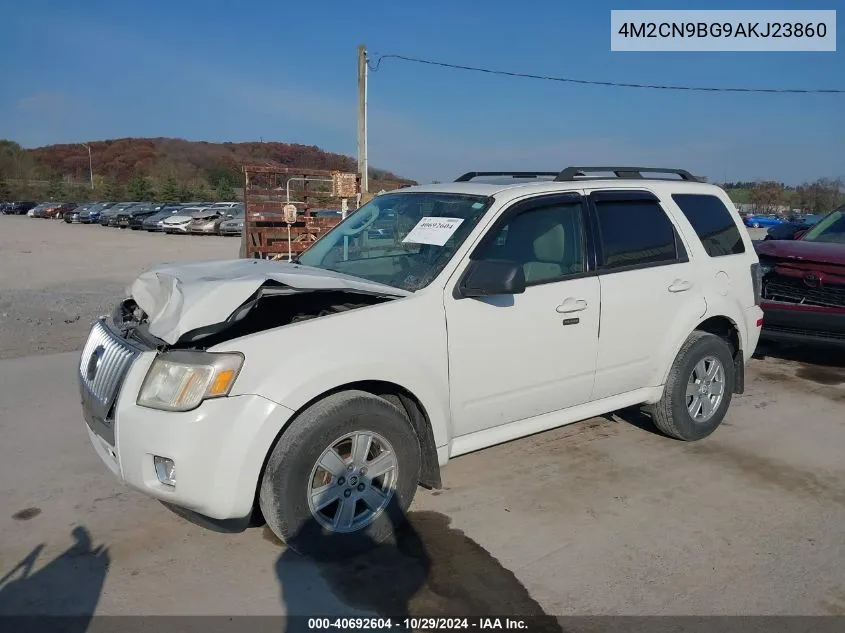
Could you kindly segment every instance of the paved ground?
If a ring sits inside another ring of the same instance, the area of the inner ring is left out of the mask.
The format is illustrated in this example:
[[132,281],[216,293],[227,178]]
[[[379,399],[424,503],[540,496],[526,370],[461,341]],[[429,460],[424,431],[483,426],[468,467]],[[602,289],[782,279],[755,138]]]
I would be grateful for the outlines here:
[[[2,323],[0,376],[0,613],[201,614],[347,613],[405,609],[412,614],[845,614],[845,408],[845,364],[780,349],[751,363],[747,394],[737,398],[722,429],[700,444],[682,444],[656,434],[646,420],[630,412],[577,424],[459,458],[446,467],[444,491],[419,493],[398,543],[337,566],[308,562],[286,551],[261,527],[232,532],[215,531],[192,523],[156,502],[121,487],[100,462],[89,445],[78,409],[74,373],[75,353],[43,353],[77,348],[84,336],[84,322],[109,305],[136,274],[155,261],[235,256],[236,240],[136,234],[25,218],[0,217],[0,302],[24,320]],[[43,333],[49,315],[56,332]],[[63,323],[76,313],[80,322]]]

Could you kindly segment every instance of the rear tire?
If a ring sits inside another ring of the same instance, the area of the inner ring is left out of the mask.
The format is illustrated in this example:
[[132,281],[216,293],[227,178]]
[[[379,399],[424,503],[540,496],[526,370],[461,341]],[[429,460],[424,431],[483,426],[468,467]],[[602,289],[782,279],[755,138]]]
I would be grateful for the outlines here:
[[[421,453],[419,440],[404,412],[386,400],[362,391],[345,391],[330,395],[307,408],[284,431],[269,457],[259,490],[259,505],[268,526],[277,537],[300,554],[323,559],[333,559],[354,555],[371,548],[390,537],[404,521],[406,512],[414,497],[421,470]],[[384,465],[388,456],[394,465],[391,470],[371,478]],[[317,507],[329,499],[334,499],[321,509]],[[360,450],[352,452],[360,437]],[[336,465],[331,471],[320,464]],[[344,450],[348,442],[349,454]]]
[[649,408],[653,421],[659,430],[670,437],[685,441],[694,441],[702,439],[712,434],[724,419],[732,398],[735,374],[731,347],[725,340],[716,335],[700,331],[694,331],[681,348],[670,371],[661,400]]

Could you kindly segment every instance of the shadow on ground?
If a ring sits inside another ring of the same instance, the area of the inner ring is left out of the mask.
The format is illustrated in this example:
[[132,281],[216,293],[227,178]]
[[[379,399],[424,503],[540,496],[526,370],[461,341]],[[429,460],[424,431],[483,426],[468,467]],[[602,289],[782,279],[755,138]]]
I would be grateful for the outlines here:
[[621,422],[625,423],[658,436],[664,439],[674,441],[659,430],[654,423],[652,419],[643,406],[635,406],[619,410],[599,416],[607,421],[616,423]]
[[[451,519],[441,514],[428,511],[412,512],[406,517],[394,509],[391,517],[394,527],[393,537],[381,544],[369,543],[371,549],[363,554],[339,560],[317,555],[316,560],[307,559],[287,548],[276,562],[276,573],[281,586],[283,604],[288,615],[362,616],[367,615],[400,619],[405,617],[532,616],[532,630],[562,633],[557,618],[549,617],[513,573],[504,567],[490,554],[461,531],[450,526]],[[323,530],[312,520],[299,531],[326,543],[325,551],[330,551],[335,536]],[[297,630],[300,620],[304,631],[307,623],[300,618],[289,620],[288,631]]]
[[828,368],[845,369],[845,354],[834,348],[820,346],[779,344],[768,342],[760,342],[753,356],[754,359],[763,360],[771,358],[801,363],[802,364]]
[[[801,379],[821,385],[835,386],[845,384],[845,354],[835,348],[815,346],[806,346],[778,344],[766,342],[759,345],[753,357],[758,360],[775,359],[797,363],[794,373],[795,377]],[[771,373],[767,377],[772,378]]]
[[[0,579],[0,616],[79,616],[72,618],[63,618],[61,630],[68,633],[81,633],[86,631],[99,600],[110,563],[108,549],[101,546],[94,548],[89,531],[84,527],[77,527],[71,532],[75,543],[65,551],[36,571],[33,571],[45,546],[43,543],[34,548],[26,557]],[[28,630],[38,630],[38,622]]]

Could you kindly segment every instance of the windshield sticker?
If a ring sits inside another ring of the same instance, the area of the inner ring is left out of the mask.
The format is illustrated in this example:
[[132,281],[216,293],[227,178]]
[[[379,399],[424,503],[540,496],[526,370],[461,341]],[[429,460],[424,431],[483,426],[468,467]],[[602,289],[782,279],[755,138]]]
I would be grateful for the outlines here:
[[428,217],[423,217],[414,227],[403,240],[403,243],[424,244],[440,246],[444,246],[460,225],[464,220],[460,218]]

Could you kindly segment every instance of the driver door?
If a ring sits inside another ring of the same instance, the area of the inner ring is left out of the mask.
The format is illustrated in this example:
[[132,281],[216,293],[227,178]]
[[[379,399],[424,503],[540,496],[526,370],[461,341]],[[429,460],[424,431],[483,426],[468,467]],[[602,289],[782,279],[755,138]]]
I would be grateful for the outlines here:
[[600,309],[600,286],[587,254],[586,206],[579,194],[559,194],[517,203],[503,214],[470,256],[471,260],[494,259],[514,261],[522,265],[527,285],[525,293],[505,296],[455,299],[452,285],[447,287],[444,299],[447,322],[451,404],[454,437],[484,431],[498,426],[557,411],[589,402],[592,394],[598,345],[598,329]]

